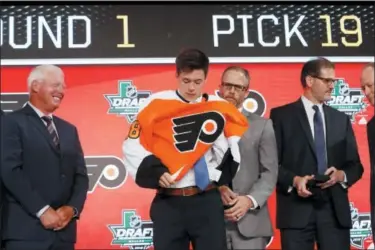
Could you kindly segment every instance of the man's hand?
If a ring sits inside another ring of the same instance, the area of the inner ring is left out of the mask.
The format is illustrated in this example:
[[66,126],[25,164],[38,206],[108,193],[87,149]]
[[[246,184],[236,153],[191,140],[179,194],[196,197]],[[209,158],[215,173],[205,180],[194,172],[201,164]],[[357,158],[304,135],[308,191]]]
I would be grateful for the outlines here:
[[234,206],[224,211],[224,215],[227,220],[235,222],[240,220],[249,210],[253,205],[253,204],[250,198],[246,196],[238,196],[237,199],[237,201]]
[[61,227],[62,223],[63,223],[60,217],[56,211],[52,208],[50,207],[40,216],[40,220],[43,226],[47,229],[55,229]]
[[167,172],[166,172],[160,177],[159,182],[159,186],[166,188],[171,187],[169,186],[175,183],[173,177]]
[[298,195],[301,197],[306,198],[312,195],[313,194],[309,191],[307,189],[306,185],[308,181],[313,179],[314,177],[314,175],[307,175],[303,177],[298,176],[294,177],[293,181],[293,185],[297,190]]
[[74,215],[74,211],[73,207],[69,206],[62,206],[56,211],[60,218],[62,222],[60,226],[57,228],[55,228],[56,231],[65,228],[67,225],[72,219]]
[[229,187],[225,186],[220,186],[219,189],[221,196],[222,201],[224,205],[228,206],[232,206],[234,204],[238,201],[237,196],[238,198],[237,194],[232,191]]
[[334,167],[332,166],[325,171],[325,175],[329,175],[331,179],[326,182],[318,185],[322,189],[324,189],[330,187],[334,185],[338,182],[344,182],[345,178],[345,174],[342,170],[338,170]]

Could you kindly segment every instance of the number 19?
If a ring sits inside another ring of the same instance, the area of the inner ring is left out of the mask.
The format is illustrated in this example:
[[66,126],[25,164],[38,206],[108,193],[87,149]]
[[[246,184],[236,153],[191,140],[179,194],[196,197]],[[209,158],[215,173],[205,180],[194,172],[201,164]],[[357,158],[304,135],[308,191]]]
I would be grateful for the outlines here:
[[[342,44],[346,47],[358,47],[362,44],[363,40],[362,35],[361,21],[357,16],[353,15],[345,15],[340,18],[340,28],[341,32],[345,35],[356,35],[357,37],[356,42],[348,42],[346,37],[342,35],[341,40]],[[331,19],[329,15],[320,15],[319,18],[325,20],[326,24],[326,30],[327,42],[323,43],[322,44],[323,47],[338,47],[338,43],[334,43],[332,40],[332,36]],[[347,29],[345,26],[345,22],[351,20],[355,21],[355,29]]]

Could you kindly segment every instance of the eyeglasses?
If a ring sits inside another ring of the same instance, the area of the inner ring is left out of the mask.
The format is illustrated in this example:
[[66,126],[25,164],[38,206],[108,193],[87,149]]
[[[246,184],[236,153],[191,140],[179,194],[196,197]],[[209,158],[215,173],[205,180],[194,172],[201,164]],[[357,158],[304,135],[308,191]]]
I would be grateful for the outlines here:
[[315,76],[311,75],[311,77],[318,79],[322,81],[327,85],[335,84],[337,80],[337,79],[330,78],[326,78],[318,76]]
[[248,87],[243,86],[230,83],[223,82],[222,85],[225,89],[226,90],[231,90],[232,88],[236,89],[234,90],[238,92],[242,91],[245,91]]

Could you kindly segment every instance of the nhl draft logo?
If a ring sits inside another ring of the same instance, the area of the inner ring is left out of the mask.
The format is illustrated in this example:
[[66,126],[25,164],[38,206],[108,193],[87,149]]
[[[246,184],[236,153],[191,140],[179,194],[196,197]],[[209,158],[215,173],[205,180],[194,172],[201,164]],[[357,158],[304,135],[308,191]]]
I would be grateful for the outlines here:
[[[348,83],[343,79],[338,79],[335,83],[332,93],[331,101],[330,99],[326,104],[341,111],[347,114],[350,118],[352,123],[356,123],[356,116],[363,113],[367,109],[368,104],[365,100],[365,96],[360,88],[350,88]],[[366,124],[367,122],[363,114],[362,117],[359,121],[360,124]]]
[[370,212],[366,213],[360,212],[358,210],[354,205],[354,203],[350,203],[351,213],[352,224],[352,228],[350,231],[350,241],[352,246],[361,249],[371,249],[373,248],[373,244],[371,226],[371,221]]
[[140,216],[136,212],[136,210],[123,210],[122,215],[122,223],[117,225],[107,225],[113,235],[113,239],[111,245],[119,245],[122,247],[127,247],[131,250],[145,250],[150,249],[153,244],[153,232],[152,221],[142,220]]
[[151,95],[151,91],[144,91],[146,90],[139,91],[136,87],[131,80],[120,80],[118,83],[118,94],[104,94],[104,96],[108,102],[110,106],[107,113],[110,114],[115,114],[119,116],[125,116],[129,124],[134,122],[139,110],[139,106]]

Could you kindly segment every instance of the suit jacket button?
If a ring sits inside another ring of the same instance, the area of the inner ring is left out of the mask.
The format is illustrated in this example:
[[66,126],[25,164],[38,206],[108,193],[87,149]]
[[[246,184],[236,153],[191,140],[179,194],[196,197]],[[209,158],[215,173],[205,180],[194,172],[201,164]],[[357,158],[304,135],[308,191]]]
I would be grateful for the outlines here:
[[63,178],[67,177],[63,174],[60,176]]

